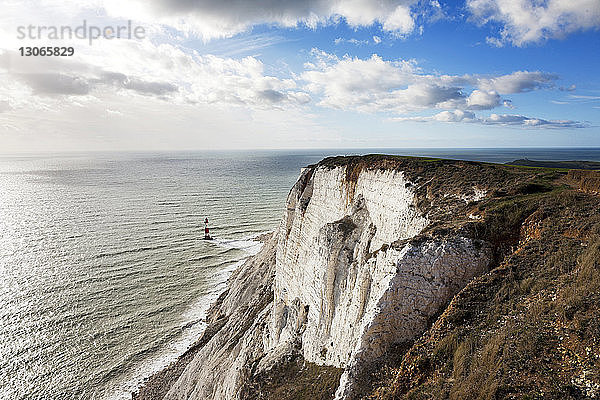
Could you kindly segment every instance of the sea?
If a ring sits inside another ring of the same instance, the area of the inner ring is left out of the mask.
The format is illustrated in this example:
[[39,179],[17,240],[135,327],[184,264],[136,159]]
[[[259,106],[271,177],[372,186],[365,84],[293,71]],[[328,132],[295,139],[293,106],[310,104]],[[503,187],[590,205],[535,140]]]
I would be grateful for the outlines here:
[[[152,374],[175,360],[199,338],[204,328],[207,309],[224,289],[230,273],[247,258],[260,250],[259,235],[274,230],[283,215],[286,196],[304,166],[315,163],[326,156],[381,153],[461,159],[502,163],[522,158],[537,160],[600,160],[600,149],[554,148],[526,148],[522,149],[350,149],[316,150],[74,153],[0,156],[0,399],[127,399]],[[209,219],[213,241],[203,241],[205,217]]]

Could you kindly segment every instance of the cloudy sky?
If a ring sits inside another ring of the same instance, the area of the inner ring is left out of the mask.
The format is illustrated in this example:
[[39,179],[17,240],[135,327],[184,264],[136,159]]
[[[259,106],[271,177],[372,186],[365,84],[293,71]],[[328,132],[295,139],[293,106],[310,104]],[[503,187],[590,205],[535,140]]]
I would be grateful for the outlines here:
[[[0,21],[0,153],[85,150],[162,150],[244,148],[487,147],[549,146],[600,146],[600,0],[468,0],[464,1],[368,0],[35,0],[3,0]],[[142,38],[86,38],[50,37],[53,27],[75,29],[85,22],[87,27],[114,28],[130,25],[143,28]],[[24,57],[18,48],[30,46],[73,46],[73,57]]]

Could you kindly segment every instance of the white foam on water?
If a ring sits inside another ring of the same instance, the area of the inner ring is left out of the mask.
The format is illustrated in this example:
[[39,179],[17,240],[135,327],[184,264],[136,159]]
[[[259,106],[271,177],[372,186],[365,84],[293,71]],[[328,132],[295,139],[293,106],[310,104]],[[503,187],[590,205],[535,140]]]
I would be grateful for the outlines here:
[[137,391],[149,377],[165,368],[186,352],[201,336],[207,325],[205,321],[210,307],[227,287],[227,281],[233,272],[239,267],[251,256],[255,255],[261,250],[263,243],[256,240],[259,236],[270,232],[269,231],[239,239],[215,239],[216,244],[226,248],[243,250],[247,256],[225,267],[212,277],[207,283],[211,288],[209,292],[199,298],[183,315],[184,322],[181,327],[184,333],[178,340],[171,343],[155,355],[145,361],[129,376],[125,382],[119,384],[117,389],[111,390],[104,398],[108,400],[130,400],[133,393]]
[[262,247],[263,243],[257,240],[256,239],[262,235],[272,232],[270,231],[266,231],[257,234],[239,239],[224,239],[216,238],[214,241],[220,246],[229,249],[239,249],[245,251],[251,255],[255,255],[259,252]]

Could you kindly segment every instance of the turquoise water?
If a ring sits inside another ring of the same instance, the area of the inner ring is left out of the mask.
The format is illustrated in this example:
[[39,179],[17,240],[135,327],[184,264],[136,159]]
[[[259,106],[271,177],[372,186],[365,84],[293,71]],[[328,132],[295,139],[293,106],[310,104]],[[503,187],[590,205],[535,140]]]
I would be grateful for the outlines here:
[[[71,154],[52,156],[0,156],[0,360],[0,399],[108,399],[127,398],[143,379],[176,358],[202,333],[205,310],[224,288],[227,277],[238,264],[261,247],[254,239],[260,233],[274,229],[283,213],[285,197],[298,176],[301,167],[315,162],[327,155],[381,152],[502,162],[525,157],[533,159],[583,159],[600,161],[600,149],[491,149],[450,150],[446,149],[372,150],[349,150],[278,152],[230,152]],[[202,241],[204,217],[211,219],[214,242]]]

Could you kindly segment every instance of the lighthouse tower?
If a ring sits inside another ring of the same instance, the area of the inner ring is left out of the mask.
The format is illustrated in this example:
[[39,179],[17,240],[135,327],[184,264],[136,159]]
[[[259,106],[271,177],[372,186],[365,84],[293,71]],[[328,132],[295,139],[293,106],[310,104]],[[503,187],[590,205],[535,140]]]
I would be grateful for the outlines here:
[[207,217],[204,222],[205,226],[204,230],[205,234],[204,236],[204,240],[212,240],[212,238],[209,233],[209,221]]

